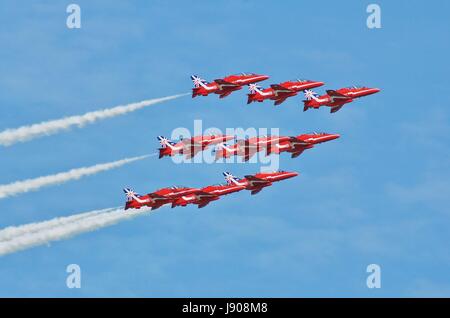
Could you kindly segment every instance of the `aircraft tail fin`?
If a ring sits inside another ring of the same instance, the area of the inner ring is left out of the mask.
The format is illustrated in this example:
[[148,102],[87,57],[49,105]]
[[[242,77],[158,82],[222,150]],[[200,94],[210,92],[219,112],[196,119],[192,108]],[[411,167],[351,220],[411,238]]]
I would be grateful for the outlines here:
[[137,200],[139,196],[140,195],[131,189],[129,188],[123,188],[123,190],[126,195],[127,201]]
[[167,138],[163,136],[158,136],[157,138],[159,141],[162,147],[165,148],[169,147],[169,148],[173,149],[174,143]]
[[198,76],[199,75],[191,75],[190,77],[192,81],[194,84],[194,88],[200,88],[198,87],[203,86],[208,83],[206,82],[208,81],[206,81]]
[[256,84],[250,84],[248,85],[249,89],[251,95],[252,94],[261,93],[261,86],[260,86]]
[[311,90],[305,90],[304,93],[305,99],[306,101],[315,100],[317,101],[319,95],[315,92]]
[[227,183],[227,184],[231,185],[235,184],[236,185],[240,185],[238,181],[240,180],[240,179],[236,177],[229,172],[223,172],[223,174]]

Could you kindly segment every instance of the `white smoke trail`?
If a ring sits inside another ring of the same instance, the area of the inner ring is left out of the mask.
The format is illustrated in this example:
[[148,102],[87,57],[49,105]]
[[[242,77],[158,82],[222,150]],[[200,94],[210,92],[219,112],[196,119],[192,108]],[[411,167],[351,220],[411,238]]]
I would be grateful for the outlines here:
[[20,226],[11,226],[0,230],[0,242],[10,240],[16,237],[21,235],[33,233],[47,229],[53,228],[59,226],[74,222],[82,219],[94,216],[117,209],[119,208],[110,208],[88,212],[65,217],[58,217],[50,220],[37,223],[32,223]]
[[132,162],[144,159],[148,157],[156,155],[155,153],[153,154],[129,158],[127,158],[112,162],[99,164],[92,166],[73,169],[68,171],[46,176],[18,181],[8,184],[0,185],[0,199],[11,196],[39,189],[39,188],[57,184],[65,183],[66,182],[79,179],[85,176],[92,175],[104,171],[119,167]]
[[24,142],[36,138],[43,136],[51,135],[70,128],[73,126],[83,127],[84,125],[96,122],[96,121],[121,115],[138,110],[145,107],[171,100],[187,95],[189,94],[180,94],[161,98],[146,100],[140,102],[117,106],[112,108],[105,109],[86,113],[82,115],[71,116],[60,119],[47,121],[35,124],[12,129],[7,129],[1,132],[0,133],[0,145],[7,146],[20,142]]
[[[58,218],[63,221],[60,226],[55,226],[47,228],[41,224],[50,222],[57,223],[57,219],[14,227],[10,227],[4,230],[0,230],[0,236],[5,237],[4,231],[8,230],[11,239],[0,241],[0,256],[12,253],[39,245],[46,244],[51,242],[69,238],[82,233],[92,231],[115,224],[121,221],[130,219],[140,215],[147,214],[151,211],[150,208],[142,208],[139,210],[134,210],[125,212],[123,209],[115,209],[111,210],[70,222],[65,222],[67,218]],[[15,231],[22,234],[14,235],[10,235]],[[25,226],[29,231],[22,231]],[[35,230],[38,228],[43,228],[40,230]]]

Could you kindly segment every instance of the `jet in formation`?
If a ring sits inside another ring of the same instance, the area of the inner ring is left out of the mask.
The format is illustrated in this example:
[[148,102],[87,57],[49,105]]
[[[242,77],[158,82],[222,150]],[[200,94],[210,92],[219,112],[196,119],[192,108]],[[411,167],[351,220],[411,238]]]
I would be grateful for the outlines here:
[[228,172],[223,172],[224,177],[228,184],[232,185],[241,186],[250,191],[253,196],[258,193],[264,188],[270,186],[275,182],[281,181],[287,179],[294,177],[298,175],[298,173],[294,172],[280,171],[272,172],[258,173],[254,175],[247,175],[243,178],[239,178],[235,176]]
[[212,82],[208,82],[196,75],[191,75],[191,78],[194,84],[194,88],[192,90],[192,98],[199,96],[206,96],[212,93],[218,94],[220,98],[223,98],[235,91],[242,89],[243,85],[247,85],[265,80],[269,78],[269,76],[251,73],[239,73],[241,74],[230,75],[222,79],[216,79]]
[[326,106],[331,107],[330,113],[334,113],[340,110],[344,105],[348,103],[353,102],[354,99],[373,94],[377,93],[381,90],[377,88],[361,87],[357,86],[353,86],[334,90],[326,90],[327,94],[320,96],[312,90],[306,90],[304,94],[305,95],[304,106],[304,112],[310,108],[318,109],[322,106]]

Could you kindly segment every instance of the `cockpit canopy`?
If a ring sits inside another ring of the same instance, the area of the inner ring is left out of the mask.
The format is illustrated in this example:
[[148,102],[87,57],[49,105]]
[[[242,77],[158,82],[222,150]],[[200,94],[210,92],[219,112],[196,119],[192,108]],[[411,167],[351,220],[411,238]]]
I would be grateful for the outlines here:
[[232,75],[239,76],[245,76],[256,75],[255,73],[245,72],[240,72],[242,73],[234,74]]
[[359,85],[353,85],[345,88],[350,89],[358,89],[365,88],[365,86]]

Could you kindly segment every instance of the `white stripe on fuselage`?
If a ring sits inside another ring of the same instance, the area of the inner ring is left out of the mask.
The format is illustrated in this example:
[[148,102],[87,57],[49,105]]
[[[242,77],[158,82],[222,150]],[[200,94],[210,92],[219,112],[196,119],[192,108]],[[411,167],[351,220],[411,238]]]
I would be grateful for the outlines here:
[[372,91],[372,89],[364,89],[366,90],[355,91],[357,92],[350,91],[345,94],[347,95],[354,95],[363,93]]
[[245,79],[239,79],[232,82],[234,83],[247,82],[251,80],[253,81],[255,80],[262,79],[265,77],[263,76],[256,76],[258,77],[253,77]]

